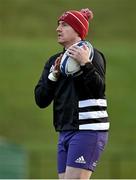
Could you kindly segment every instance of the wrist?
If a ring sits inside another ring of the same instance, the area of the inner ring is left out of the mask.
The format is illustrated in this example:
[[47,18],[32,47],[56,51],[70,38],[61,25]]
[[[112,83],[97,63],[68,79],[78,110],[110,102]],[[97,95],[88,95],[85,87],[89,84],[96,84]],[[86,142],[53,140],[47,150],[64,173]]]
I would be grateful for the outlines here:
[[49,79],[52,81],[56,82],[58,79],[55,73],[51,72],[48,76],[48,80]]
[[89,72],[92,73],[96,72],[95,71],[95,68],[91,62],[87,62],[85,65],[81,66],[81,70],[82,70],[84,74],[85,72],[85,74]]
[[81,66],[85,66],[87,64],[91,64],[90,60],[83,62],[79,65]]

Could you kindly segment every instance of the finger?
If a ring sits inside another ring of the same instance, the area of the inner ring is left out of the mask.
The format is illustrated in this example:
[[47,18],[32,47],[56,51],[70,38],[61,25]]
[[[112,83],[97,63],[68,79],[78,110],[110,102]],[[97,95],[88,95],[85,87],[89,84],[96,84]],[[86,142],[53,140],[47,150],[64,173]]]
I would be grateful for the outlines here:
[[57,58],[55,62],[55,65],[58,65],[59,64],[61,59],[59,58]]
[[58,63],[59,61],[59,64],[62,58],[63,54],[62,53],[59,57]]
[[77,53],[71,52],[67,52],[67,56],[72,57],[70,58],[74,58],[76,54]]
[[83,46],[82,46],[84,50],[88,50],[89,49],[87,45],[83,44]]
[[79,50],[81,48],[79,46],[75,45],[72,46],[68,49],[73,50]]
[[60,58],[58,56],[55,61],[55,65],[59,60]]
[[56,64],[60,63],[61,59],[63,55],[62,53],[60,56],[56,58],[55,62]]
[[63,55],[64,54],[60,54],[59,58],[61,59]]
[[72,54],[74,54],[80,51],[80,49],[78,48],[76,48],[72,47],[74,48],[70,48],[66,51]]
[[53,68],[59,72],[60,70],[60,65],[61,59],[63,55],[64,54],[60,54],[60,56],[56,58],[55,63],[55,67]]
[[69,50],[68,49],[67,54],[74,54],[76,52],[73,50]]
[[67,55],[72,58],[75,59],[76,59],[76,54],[74,54],[67,52]]
[[59,69],[58,68],[60,65],[60,61],[56,61],[58,62],[55,62],[55,69]]

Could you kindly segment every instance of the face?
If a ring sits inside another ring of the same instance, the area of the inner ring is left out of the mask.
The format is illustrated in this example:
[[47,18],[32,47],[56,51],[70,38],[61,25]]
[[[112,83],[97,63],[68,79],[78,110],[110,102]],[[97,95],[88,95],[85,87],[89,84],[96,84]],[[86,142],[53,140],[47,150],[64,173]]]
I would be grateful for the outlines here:
[[79,41],[80,39],[81,41],[81,39],[76,31],[69,25],[63,21],[59,21],[59,22],[58,26],[56,30],[58,34],[58,43],[59,43],[65,47],[66,48],[67,48],[73,44]]

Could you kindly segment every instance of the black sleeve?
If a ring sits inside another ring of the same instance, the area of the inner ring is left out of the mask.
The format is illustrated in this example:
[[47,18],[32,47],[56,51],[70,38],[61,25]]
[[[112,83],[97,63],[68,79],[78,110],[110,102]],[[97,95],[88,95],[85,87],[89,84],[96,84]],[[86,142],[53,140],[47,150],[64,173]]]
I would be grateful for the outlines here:
[[48,61],[45,65],[45,66],[39,81],[35,88],[35,92],[34,90],[35,95],[35,99],[36,103],[40,108],[44,108],[48,106],[52,101],[54,97],[55,85],[56,82],[54,82],[48,79],[48,77],[50,70],[51,66],[49,62],[51,61]]
[[91,92],[93,92],[94,97],[98,98],[102,96],[104,96],[105,88],[105,77],[106,67],[106,63],[104,55],[102,53],[95,49],[94,52],[94,57],[92,63],[88,63],[84,66],[82,67],[83,73],[83,79],[85,87],[88,92],[91,90]]

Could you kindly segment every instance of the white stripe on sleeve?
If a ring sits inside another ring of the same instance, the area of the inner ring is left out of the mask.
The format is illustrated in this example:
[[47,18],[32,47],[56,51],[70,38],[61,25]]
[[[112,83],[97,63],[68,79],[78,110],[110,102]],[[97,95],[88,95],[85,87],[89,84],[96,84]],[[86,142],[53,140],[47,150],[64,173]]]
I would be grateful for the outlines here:
[[106,107],[107,105],[107,103],[106,99],[89,99],[85,100],[79,101],[79,108],[91,106],[102,106]]
[[79,130],[108,130],[110,126],[110,123],[108,122],[104,123],[97,123],[87,124],[79,125]]
[[84,120],[89,119],[103,118],[108,117],[108,115],[107,111],[91,111],[89,112],[80,112],[79,115],[79,120],[83,120],[86,119]]

